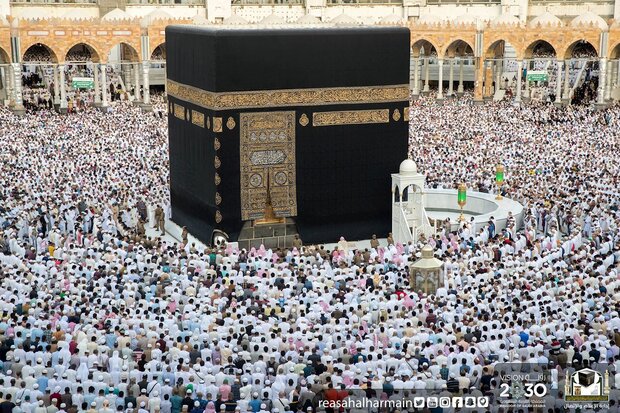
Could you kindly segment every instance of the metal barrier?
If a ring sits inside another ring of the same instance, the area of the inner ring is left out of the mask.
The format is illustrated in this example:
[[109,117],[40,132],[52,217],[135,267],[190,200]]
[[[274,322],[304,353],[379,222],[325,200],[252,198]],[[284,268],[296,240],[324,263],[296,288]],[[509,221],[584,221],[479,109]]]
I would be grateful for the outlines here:
[[353,5],[357,4],[366,5],[373,4],[382,5],[386,4],[397,5],[402,5],[404,0],[327,0],[327,5],[340,5],[353,4]]
[[97,0],[10,0],[10,4],[97,4]]
[[614,4],[614,0],[586,0],[588,1],[580,0],[530,0],[530,5],[538,5],[559,4],[582,5],[595,3],[596,4]]
[[456,4],[459,5],[482,4],[501,4],[501,0],[427,0],[427,5],[443,5],[441,4],[450,5]]
[[127,4],[134,5],[139,5],[141,4],[146,5],[150,4],[169,5],[173,6],[176,5],[205,5],[205,0],[127,0]]
[[303,5],[305,0],[233,0],[232,3],[234,5]]
[[[204,5],[206,0],[127,0],[127,4],[131,4],[133,5],[140,4],[149,5],[147,4],[170,5]],[[98,0],[10,0],[10,4],[81,4],[98,4]]]

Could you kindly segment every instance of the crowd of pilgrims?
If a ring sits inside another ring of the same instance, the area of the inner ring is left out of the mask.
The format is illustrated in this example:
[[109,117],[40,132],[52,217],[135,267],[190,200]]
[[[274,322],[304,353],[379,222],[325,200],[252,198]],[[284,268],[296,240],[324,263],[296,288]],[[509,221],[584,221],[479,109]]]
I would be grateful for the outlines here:
[[[54,106],[54,95],[54,70],[50,64],[54,63],[54,58],[43,45],[34,45],[28,49],[24,55],[25,70],[22,75],[23,104],[26,109],[31,111],[40,110],[51,110]],[[95,99],[94,90],[82,89],[74,89],[72,85],[72,77],[83,77],[92,78],[95,74],[93,62],[93,57],[88,49],[81,49],[75,46],[66,55],[64,61],[65,88],[66,92],[67,106],[69,112],[79,112],[87,106],[93,106]],[[112,101],[121,100],[128,101],[134,92],[133,88],[127,91],[123,90],[118,79],[120,67],[106,66],[108,99]],[[153,57],[156,60],[163,60],[163,50],[158,47]]]
[[[108,114],[87,108],[79,114],[60,115],[45,109],[18,117],[0,108],[0,413],[96,413],[334,412],[317,407],[319,401],[372,396],[386,400],[408,398],[417,392],[498,397],[500,388],[497,363],[540,363],[549,373],[551,389],[540,412],[562,412],[565,372],[572,367],[608,365],[612,380],[609,411],[616,411],[620,393],[620,270],[619,201],[620,107],[597,112],[585,107],[560,108],[539,104],[517,106],[503,102],[476,106],[469,95],[439,103],[424,97],[411,102],[410,156],[426,176],[427,186],[452,188],[464,181],[471,189],[494,193],[494,166],[501,161],[507,169],[501,192],[525,205],[524,225],[496,232],[494,222],[475,232],[467,221],[452,233],[446,227],[426,241],[444,263],[445,281],[432,295],[409,288],[409,265],[419,257],[423,243],[372,242],[370,248],[333,250],[320,246],[270,250],[262,248],[241,251],[230,245],[200,246],[193,242],[152,235],[157,215],[169,217],[167,125],[164,118],[117,101]],[[507,412],[511,410],[492,402],[488,412]],[[154,109],[166,110],[160,98]],[[369,413],[373,408],[346,410]],[[434,412],[458,411],[438,408]]]
[[[55,82],[53,78],[53,70],[49,67],[45,67],[41,70],[47,71],[47,87],[42,77],[36,72],[26,71],[22,76],[22,90],[23,104],[26,110],[32,111],[41,110],[51,110],[54,106]],[[85,77],[90,78],[94,76],[92,64],[67,64],[64,69],[65,73],[65,86],[68,112],[80,112],[89,106],[93,106],[95,102],[95,93],[93,89],[77,89],[72,86],[72,77]],[[107,78],[107,84],[106,88],[108,100],[113,101],[132,101],[135,91],[134,86],[127,90],[123,89],[118,79],[120,69],[109,66],[106,68]],[[58,91],[58,99],[60,99],[60,91]],[[74,59],[82,58],[78,56]],[[143,93],[141,88],[139,93]]]

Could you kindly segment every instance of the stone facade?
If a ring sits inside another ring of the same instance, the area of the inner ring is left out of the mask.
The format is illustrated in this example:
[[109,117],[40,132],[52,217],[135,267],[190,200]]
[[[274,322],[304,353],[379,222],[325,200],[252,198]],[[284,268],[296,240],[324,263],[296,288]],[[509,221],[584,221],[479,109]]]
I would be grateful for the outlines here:
[[[75,45],[84,44],[88,46],[95,62],[106,63],[111,50],[119,44],[125,45],[128,51],[124,59],[132,61],[143,61],[141,36],[144,30],[141,26],[139,19],[108,21],[97,19],[79,20],[59,19],[40,20],[18,20],[13,29],[5,28],[0,28],[0,56],[5,52],[10,56],[11,30],[18,35],[20,42],[20,50],[22,58],[29,47],[38,44],[45,45],[49,50],[54,63],[62,63],[70,49]],[[188,24],[188,19],[157,20],[146,29],[150,40],[149,44],[148,57],[160,45],[165,43],[164,29],[167,24]]]
[[[608,31],[607,49],[600,53],[601,35],[605,31],[593,26],[569,27],[544,27],[530,28],[519,25],[484,26],[468,25],[407,23],[411,33],[411,47],[413,57],[419,56],[424,44],[429,44],[433,47],[438,58],[451,57],[460,53],[458,44],[469,46],[472,51],[476,48],[477,34],[481,34],[483,57],[488,58],[500,57],[496,55],[496,45],[501,41],[508,43],[515,49],[517,59],[526,59],[531,57],[533,46],[542,40],[549,43],[555,51],[558,59],[570,59],[573,46],[577,43],[584,40],[590,43],[600,56],[617,57],[620,53],[620,25],[614,24]],[[147,33],[149,41],[149,57],[159,45],[165,44],[165,27],[170,24],[192,24],[192,19],[159,19],[143,29],[140,19],[109,21],[99,19],[77,20],[67,19],[25,20],[19,19],[12,29],[8,27],[0,27],[0,56],[11,56],[11,31],[19,37],[22,56],[31,45],[42,44],[52,50],[54,62],[63,62],[68,51],[77,44],[86,44],[95,52],[100,62],[105,63],[112,48],[120,44],[125,44],[134,52],[132,60],[141,60],[142,52],[141,34]]]
[[[420,19],[414,22],[408,22],[378,23],[405,25],[411,30],[411,54],[413,59],[433,54],[442,66],[443,60],[465,55],[474,58],[476,78],[475,87],[477,99],[489,95],[488,84],[490,72],[483,61],[502,57],[504,44],[509,44],[514,52],[513,58],[518,61],[531,58],[534,46],[544,41],[553,48],[557,61],[571,59],[574,46],[579,42],[587,41],[594,49],[600,58],[615,59],[620,58],[620,25],[612,20],[606,21],[597,16],[583,24],[578,18],[569,23],[539,24],[532,28],[513,16],[508,15],[489,22],[450,23],[431,19]],[[49,49],[54,63],[63,63],[69,50],[75,45],[84,44],[88,46],[95,62],[105,64],[112,49],[119,44],[125,45],[122,60],[136,62],[149,60],[154,50],[161,45],[165,45],[165,27],[170,24],[184,24],[209,23],[203,18],[128,18],[117,20],[98,18],[78,20],[61,18],[41,19],[19,19],[8,15],[8,19],[0,29],[0,63],[13,63],[11,47],[11,35],[19,39],[20,60],[31,45],[42,44]],[[270,27],[258,24],[250,27]],[[288,24],[281,24],[276,27],[284,27]]]

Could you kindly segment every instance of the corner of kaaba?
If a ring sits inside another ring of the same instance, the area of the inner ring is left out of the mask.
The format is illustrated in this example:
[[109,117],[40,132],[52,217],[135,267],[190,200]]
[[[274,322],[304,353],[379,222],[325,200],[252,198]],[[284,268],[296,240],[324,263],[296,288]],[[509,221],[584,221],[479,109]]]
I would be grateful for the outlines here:
[[381,28],[261,29],[213,29],[168,25],[166,32],[172,219],[203,241],[211,244],[214,234],[220,234],[246,248],[263,244],[268,248],[290,246],[296,233],[306,243],[334,242],[341,236],[351,240],[368,239],[375,233],[385,236],[391,229],[390,174],[396,172],[407,153],[409,90],[409,29],[398,27]]

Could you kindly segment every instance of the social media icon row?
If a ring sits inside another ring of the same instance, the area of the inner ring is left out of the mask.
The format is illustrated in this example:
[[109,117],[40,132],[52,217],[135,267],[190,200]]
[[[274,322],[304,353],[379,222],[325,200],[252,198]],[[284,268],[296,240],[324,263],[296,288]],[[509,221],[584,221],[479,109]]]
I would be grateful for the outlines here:
[[461,407],[470,408],[485,408],[489,406],[489,397],[482,397],[466,396],[464,397],[415,397],[413,400],[413,404],[415,408],[422,408],[426,407],[431,408],[450,408],[452,407],[457,408]]

